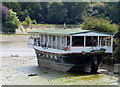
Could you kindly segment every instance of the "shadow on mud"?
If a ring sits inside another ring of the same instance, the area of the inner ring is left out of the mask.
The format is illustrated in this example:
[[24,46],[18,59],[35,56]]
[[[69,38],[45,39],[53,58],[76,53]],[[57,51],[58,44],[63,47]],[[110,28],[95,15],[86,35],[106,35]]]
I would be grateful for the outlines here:
[[[81,76],[89,76],[94,74],[89,73],[85,72],[62,72],[47,68],[40,67],[36,66],[28,66],[26,67],[21,67],[14,70],[16,70],[29,75],[30,74],[37,74],[37,76],[43,77],[47,79],[52,79],[63,78],[68,77]],[[95,74],[93,75],[96,75],[100,74],[102,73],[97,73]]]

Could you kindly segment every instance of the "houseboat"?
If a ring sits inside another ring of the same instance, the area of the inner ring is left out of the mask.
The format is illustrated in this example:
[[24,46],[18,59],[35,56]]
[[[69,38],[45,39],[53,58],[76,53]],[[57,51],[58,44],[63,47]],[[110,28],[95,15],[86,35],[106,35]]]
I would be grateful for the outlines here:
[[43,67],[51,68],[59,71],[63,71],[65,72],[69,71],[76,72],[77,71],[82,72],[80,71],[96,73],[98,69],[98,68],[101,63],[103,59],[102,55],[111,54],[113,51],[113,35],[111,34],[99,32],[88,30],[69,29],[42,29],[40,30],[32,31],[28,32],[29,38],[29,42],[28,40],[29,45],[33,47],[35,50],[37,57],[38,62],[38,66]]

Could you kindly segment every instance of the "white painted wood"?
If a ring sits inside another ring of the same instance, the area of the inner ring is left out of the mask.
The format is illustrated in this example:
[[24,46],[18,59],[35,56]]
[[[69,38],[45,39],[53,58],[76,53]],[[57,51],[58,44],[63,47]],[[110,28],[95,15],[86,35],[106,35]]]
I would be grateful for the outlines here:
[[100,37],[98,35],[98,48],[100,45],[99,46],[100,43]]
[[86,45],[86,36],[84,36],[84,48]]
[[111,36],[111,49],[113,53],[113,36]]
[[[72,51],[65,51],[63,50],[50,48],[46,49],[39,46],[34,46],[34,48],[39,50],[42,51],[52,53],[64,53],[62,54],[67,53],[82,53],[82,51],[89,52],[92,50],[91,47],[77,47],[77,50],[76,47],[72,47],[71,50]],[[98,50],[102,48],[105,48],[106,50],[105,54],[106,53],[112,53],[111,47],[96,47],[96,50]]]
[[60,49],[60,36],[58,36],[57,39],[57,49]]
[[41,39],[41,33],[39,36],[40,44],[41,47],[41,42],[42,44]]
[[[90,47],[71,47],[71,52],[80,52],[81,54],[82,51],[87,52],[89,52],[93,49]],[[106,52],[104,53],[112,53],[112,48],[111,47],[103,46],[101,47],[93,47],[95,51],[96,50],[100,50],[102,48],[106,49]]]
[[52,49],[53,47],[53,36],[51,34],[50,38],[52,39],[50,39],[51,45],[50,43]]
[[47,48],[49,44],[49,35],[47,35],[48,40],[47,43]]
[[55,37],[55,47],[57,50],[57,34]]
[[62,37],[60,35],[60,50],[62,50]]
[[101,37],[100,39],[100,48],[101,46]]
[[43,44],[45,44],[45,35],[43,35]]
[[107,41],[105,39],[105,46],[107,46]]
[[47,42],[49,45],[49,35],[47,35],[48,40]]
[[67,36],[65,36],[65,47],[67,47]]
[[72,43],[72,36],[70,36],[70,49],[71,51]]

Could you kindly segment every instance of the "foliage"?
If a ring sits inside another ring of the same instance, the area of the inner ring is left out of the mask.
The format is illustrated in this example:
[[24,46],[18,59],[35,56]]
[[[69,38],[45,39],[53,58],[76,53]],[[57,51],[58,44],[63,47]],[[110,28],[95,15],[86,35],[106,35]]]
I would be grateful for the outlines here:
[[118,5],[119,6],[118,2],[108,2],[104,3],[102,2],[99,2],[95,3],[91,3],[87,5],[86,10],[83,11],[83,19],[87,17],[94,17],[107,19],[112,20],[112,23],[118,23],[119,19],[118,18],[118,7],[119,9]]
[[1,18],[2,16],[2,23],[4,23],[6,21],[8,13],[8,8],[3,6],[0,6],[0,13],[3,13],[1,14],[0,15]]
[[120,63],[120,28],[119,26],[119,30],[115,35],[115,39],[116,37],[117,43],[118,43],[116,48],[115,49],[114,54],[113,54],[115,59],[117,63]]
[[118,45],[115,50],[113,55],[117,63],[120,63],[120,40],[119,38]]
[[118,6],[120,5],[120,2],[107,2],[106,4],[106,8],[105,15],[108,16],[111,21],[112,19],[112,23],[119,23],[119,17],[118,19],[119,15],[119,11],[117,10],[120,10]]
[[24,25],[29,25],[33,23],[34,22],[36,21],[34,20],[35,21],[31,20],[32,19],[28,16],[24,19],[26,20],[21,23]]
[[85,11],[84,9],[83,16],[84,17],[96,17],[101,18],[99,17],[104,18],[105,18],[105,11],[106,7],[105,9],[105,3],[97,2],[99,3],[91,3],[87,5],[89,6],[87,6]]
[[87,17],[84,21],[83,25],[84,24],[83,30],[84,29],[89,30],[93,30],[97,31],[106,32],[114,33],[117,32],[118,26],[114,24],[111,24],[111,21],[106,20],[101,18],[89,17]]
[[7,19],[5,23],[3,23],[2,27],[3,25],[2,31],[6,33],[14,33],[16,28],[18,28],[19,24],[19,20],[17,16],[16,17],[17,13],[12,11],[12,10],[11,8],[8,12]]
[[[49,4],[48,13],[48,20],[50,24],[52,20],[53,24],[64,23],[65,22],[66,14],[67,11],[64,7],[63,3],[56,3],[58,2]],[[58,11],[57,12],[57,10],[58,10]]]
[[52,2],[3,2],[3,5],[7,6],[9,9],[13,9],[13,11],[17,12],[18,16],[18,19],[19,17],[20,21],[24,21],[28,14],[32,20],[36,20],[37,23],[58,24],[65,24],[63,23],[71,24],[75,24],[82,23],[84,18],[89,17],[95,17],[107,19],[112,20],[112,23],[117,23],[119,22],[118,17],[119,16],[118,14],[119,6],[118,2],[90,2],[92,3],[84,2]]
[[[12,7],[13,11],[16,11],[18,15],[18,19],[19,17],[20,21],[24,21],[24,20],[27,16],[28,14],[32,20],[36,20],[37,23],[42,23],[46,24],[44,23],[51,24],[65,24],[63,23],[71,24],[75,24],[80,22],[81,24],[82,20],[81,18],[82,12],[85,8],[88,3],[84,2],[58,2],[60,3],[54,2],[3,2],[4,5],[11,9]],[[17,8],[14,7],[16,6]]]
[[15,12],[16,12],[19,19],[21,19],[22,15],[21,16],[22,9],[21,5],[17,2],[3,2],[2,4],[10,9],[12,9],[14,13]]
[[[118,31],[115,35],[115,37],[118,41],[118,45],[115,50],[113,54],[115,59],[116,59],[116,62],[119,63],[120,63],[120,24],[119,27]],[[118,16],[118,20],[119,18],[118,23],[120,23],[120,9],[118,9],[118,14],[119,12]],[[120,8],[120,2],[119,1],[118,5],[119,3],[118,8]]]

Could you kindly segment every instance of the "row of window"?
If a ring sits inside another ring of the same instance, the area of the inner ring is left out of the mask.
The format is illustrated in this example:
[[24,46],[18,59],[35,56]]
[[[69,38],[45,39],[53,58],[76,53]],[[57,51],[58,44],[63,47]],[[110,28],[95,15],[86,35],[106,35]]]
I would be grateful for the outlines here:
[[[56,36],[49,35],[49,37],[46,35],[41,35],[37,38],[35,38],[31,35],[30,34],[30,38],[34,38],[34,42],[39,46],[47,46],[49,48],[53,48],[60,49],[60,48],[64,49],[64,47],[69,47],[70,43],[70,38],[68,35],[67,37],[63,36],[64,37],[57,36],[57,40],[56,37]],[[100,36],[98,41],[98,36],[86,36],[86,38],[83,37],[85,36],[72,36],[72,46],[75,47],[83,47],[84,45],[87,46],[111,46],[111,37],[109,36]],[[60,44],[60,40],[61,38],[61,42]],[[61,46],[63,47],[60,47]]]
[[[99,45],[98,42],[98,36],[86,36],[85,46],[99,46],[97,45],[102,46],[111,46],[111,37],[107,36],[100,36],[99,39]],[[72,46],[84,46],[84,36],[73,36],[72,39]]]

